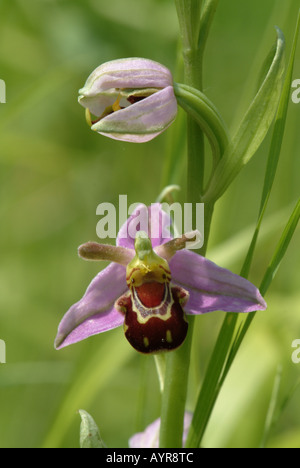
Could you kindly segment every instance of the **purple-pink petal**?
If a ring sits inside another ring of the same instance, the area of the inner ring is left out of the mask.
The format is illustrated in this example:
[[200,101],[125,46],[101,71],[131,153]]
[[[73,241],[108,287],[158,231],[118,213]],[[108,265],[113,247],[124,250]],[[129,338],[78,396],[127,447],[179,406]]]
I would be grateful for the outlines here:
[[110,61],[105,63],[96,68],[89,77],[84,87],[80,92],[83,96],[95,96],[104,91],[114,88],[164,88],[173,84],[173,80],[171,72],[164,66],[157,62],[148,59],[140,58],[127,58]]
[[[114,304],[117,299],[128,290],[126,282],[126,268],[121,265],[111,263],[108,267],[101,271],[92,281],[82,299],[71,307],[65,315],[59,325],[57,336],[55,341],[55,345],[57,349],[70,345],[96,334],[110,330],[123,324],[124,318],[121,313],[114,308]],[[156,246],[170,239],[169,227],[171,222],[169,215],[161,210],[161,206],[158,202],[148,207],[142,204],[138,205],[131,216],[129,217],[119,231],[117,241],[117,245],[134,250],[134,244],[136,232],[144,228],[148,229],[149,236],[153,235],[152,244]]]
[[91,126],[92,130],[109,137],[119,140],[139,143],[149,141],[169,127],[174,120],[177,114],[177,103],[172,85],[165,88],[149,96],[134,104],[112,113],[101,119]]
[[170,266],[172,274],[172,281],[190,292],[190,297],[185,307],[186,314],[201,314],[218,310],[229,312],[250,312],[258,310],[265,310],[267,306],[258,289],[250,282],[244,278],[218,266],[209,260],[193,252],[187,250],[183,250],[176,253],[174,257],[170,260]]
[[100,333],[120,326],[124,321],[122,314],[114,309],[114,302],[127,290],[126,279],[126,270],[124,266],[113,263],[98,274],[90,284],[85,294],[82,299],[71,307],[65,315],[59,325],[55,345],[58,349],[82,340],[92,335]]
[[[158,418],[145,429],[145,431],[137,433],[132,436],[129,441],[129,448],[158,448],[159,444],[159,433],[161,420]],[[192,413],[186,411],[184,417],[183,440],[183,447],[186,441],[189,429],[192,419]]]
[[[247,280],[225,269],[218,266],[209,260],[191,251],[181,250],[176,252],[169,262],[172,276],[172,282],[180,286],[189,292],[190,296],[184,308],[187,314],[201,314],[218,310],[229,312],[249,312],[266,309],[266,304],[258,289]],[[126,267],[122,265],[112,263],[94,278],[82,299],[71,307],[62,320],[59,326],[55,344],[58,349],[82,340],[88,337],[114,328],[123,324],[124,316],[114,308],[115,301],[128,290],[126,282]],[[117,239],[117,245],[131,249],[134,255],[134,243],[137,232],[141,230],[146,232],[151,239],[153,248],[160,246],[171,239],[170,233],[171,217],[161,209],[161,204],[155,203],[148,207],[140,203],[120,229]]]
[[135,238],[138,231],[145,231],[149,238],[151,238],[152,246],[154,248],[170,240],[171,240],[170,229],[172,222],[170,217],[166,212],[161,209],[161,203],[154,203],[147,207],[146,205],[142,204],[137,205],[133,212],[120,229],[117,238],[116,244],[119,246],[125,247],[129,249],[134,249]]
[[143,135],[137,134],[129,134],[113,133],[97,132],[100,134],[107,137],[115,140],[120,141],[131,143],[145,143],[150,141],[158,136],[163,132],[161,131],[153,133],[147,135],[141,134]]
[[58,350],[69,345],[74,344],[92,336],[106,331],[111,330],[120,326],[124,323],[124,318],[120,312],[119,312],[112,306],[110,309],[104,312],[101,312],[86,319],[79,325],[74,328],[67,336],[60,345],[55,346]]

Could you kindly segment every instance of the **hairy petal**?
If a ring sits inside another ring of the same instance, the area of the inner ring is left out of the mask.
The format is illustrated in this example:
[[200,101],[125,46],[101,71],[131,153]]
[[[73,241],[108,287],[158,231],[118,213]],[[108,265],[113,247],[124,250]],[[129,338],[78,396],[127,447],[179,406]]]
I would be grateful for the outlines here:
[[126,281],[125,277],[126,273],[124,266],[112,263],[95,277],[91,283],[82,299],[71,307],[65,315],[59,325],[55,345],[58,349],[82,340],[89,336],[115,328],[119,326],[124,322],[124,318],[119,312],[114,309],[114,304],[117,298],[121,296],[127,289]]
[[177,252],[170,262],[170,266],[172,273],[173,282],[186,289],[190,292],[190,297],[185,307],[186,314],[201,314],[218,310],[229,312],[250,312],[258,310],[265,310],[267,306],[258,289],[249,281],[219,266],[207,259],[190,251],[185,250]]
[[86,260],[97,261],[112,261],[125,266],[132,260],[135,254],[134,250],[123,248],[125,247],[116,246],[105,244],[100,244],[96,242],[88,242],[78,247],[78,255],[82,258]]
[[158,255],[162,257],[168,261],[170,261],[177,251],[182,250],[186,248],[190,245],[195,245],[200,238],[201,240],[201,234],[198,230],[194,230],[184,234],[180,237],[175,238],[163,244],[158,246],[155,250]]

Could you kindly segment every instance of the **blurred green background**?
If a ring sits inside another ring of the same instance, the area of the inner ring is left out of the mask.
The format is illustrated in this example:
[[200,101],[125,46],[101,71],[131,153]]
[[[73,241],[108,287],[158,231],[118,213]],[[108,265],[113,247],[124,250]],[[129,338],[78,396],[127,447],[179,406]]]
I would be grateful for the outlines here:
[[[96,240],[96,206],[103,202],[117,203],[119,194],[128,194],[128,204],[139,201],[147,204],[155,201],[160,192],[165,152],[176,136],[173,127],[156,139],[142,146],[113,141],[91,132],[85,122],[83,109],[77,104],[77,92],[93,69],[103,62],[122,57],[142,56],[161,62],[172,70],[177,80],[178,24],[173,0],[167,0],[0,0],[0,78],[6,81],[6,104],[0,104],[0,215],[1,219],[0,306],[0,338],[6,342],[7,363],[0,365],[0,447],[78,447],[80,418],[76,411],[81,408],[90,412],[98,424],[106,444],[111,447],[126,447],[129,437],[159,416],[160,397],[153,359],[138,355],[127,343],[120,328],[56,352],[53,345],[58,323],[67,309],[83,295],[87,286],[102,265],[84,262],[77,258],[77,246],[88,240]],[[284,401],[300,377],[300,366],[291,362],[292,341],[300,337],[300,311],[299,274],[300,246],[298,229],[267,297],[268,310],[257,315],[224,387],[205,436],[205,447],[255,447],[260,443],[277,367],[282,366],[279,404]],[[209,38],[205,59],[205,92],[215,102],[230,127],[238,122],[253,95],[262,62],[275,39],[275,24],[285,32],[289,54],[299,5],[297,0],[227,0],[220,3]],[[217,206],[207,255],[213,260],[239,273],[257,215],[270,139],[269,134],[261,148]],[[299,193],[300,106],[291,102],[278,173],[256,253],[250,279],[258,286]],[[192,407],[224,314],[218,312],[198,318],[196,326],[189,403]],[[268,447],[300,447],[300,388],[295,388],[270,435]],[[174,181],[185,187],[185,166],[175,173]],[[298,46],[293,78],[300,78],[300,50]]]

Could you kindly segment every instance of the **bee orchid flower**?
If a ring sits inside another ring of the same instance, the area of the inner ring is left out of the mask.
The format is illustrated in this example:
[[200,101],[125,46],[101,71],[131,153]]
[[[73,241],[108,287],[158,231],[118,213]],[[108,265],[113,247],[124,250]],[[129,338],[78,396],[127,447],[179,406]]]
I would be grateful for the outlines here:
[[126,58],[112,61],[102,64],[91,73],[84,86],[79,92],[79,103],[86,108],[86,116],[92,130],[111,138],[118,140],[137,143],[146,142],[154,138],[165,130],[174,120],[177,114],[177,101],[174,94],[173,79],[170,71],[164,66],[149,59],[135,58]]
[[[227,312],[249,312],[266,309],[266,304],[259,291],[252,283],[186,248],[187,241],[191,241],[196,231],[172,240],[167,227],[171,224],[170,216],[162,211],[160,204],[156,203],[148,207],[144,205],[139,206],[122,227],[119,232],[116,246],[88,242],[79,247],[79,256],[88,260],[108,260],[112,262],[94,278],[81,300],[72,306],[63,318],[59,326],[55,344],[58,349],[85,339],[91,336],[123,325],[126,338],[137,351],[147,354],[173,350],[181,345],[185,339],[188,328],[186,314],[197,315],[219,310]],[[139,229],[140,225],[141,213],[147,218],[149,229],[147,233]],[[138,233],[133,235],[133,225]]]

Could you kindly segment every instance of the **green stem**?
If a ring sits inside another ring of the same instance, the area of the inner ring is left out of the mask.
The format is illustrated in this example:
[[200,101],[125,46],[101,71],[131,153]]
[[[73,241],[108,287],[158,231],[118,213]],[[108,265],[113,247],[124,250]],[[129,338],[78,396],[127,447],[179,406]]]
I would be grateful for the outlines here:
[[[167,354],[166,365],[165,384],[162,399],[160,441],[160,448],[182,448],[183,426],[188,384],[190,357],[193,333],[194,317],[189,316],[189,329],[187,337],[184,343],[179,349]],[[194,118],[189,115],[187,119],[187,150],[188,154],[187,171],[187,202],[194,204],[201,201],[204,181],[204,139],[203,132]],[[199,53],[198,42],[194,37],[188,36],[190,30],[189,25],[194,24],[194,30],[199,34],[196,24],[191,16],[194,7],[189,1],[185,2],[186,9],[182,7],[182,3],[177,1],[176,3],[183,40],[184,76],[184,83],[200,91],[202,87],[202,57]],[[206,216],[206,233],[208,233],[214,206],[210,205],[209,209],[205,210]],[[206,246],[201,250],[204,255]]]
[[161,423],[160,432],[160,448],[182,448],[183,424],[187,391],[188,372],[189,368],[191,344],[192,340],[193,322],[193,317],[189,317],[189,330],[188,335],[184,343],[179,349],[169,353],[166,358],[166,369],[164,390],[162,398]]
[[[166,369],[164,381],[164,389],[162,397],[161,421],[160,432],[160,448],[182,448],[183,426],[187,392],[191,349],[192,343],[194,320],[195,316],[188,316],[189,327],[188,334],[184,343],[180,348],[167,354],[166,359]],[[207,230],[208,232],[213,211],[212,209],[207,212]],[[205,254],[207,242],[201,251]]]

